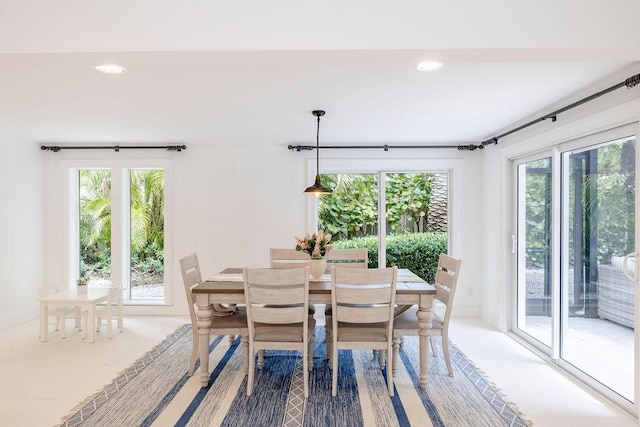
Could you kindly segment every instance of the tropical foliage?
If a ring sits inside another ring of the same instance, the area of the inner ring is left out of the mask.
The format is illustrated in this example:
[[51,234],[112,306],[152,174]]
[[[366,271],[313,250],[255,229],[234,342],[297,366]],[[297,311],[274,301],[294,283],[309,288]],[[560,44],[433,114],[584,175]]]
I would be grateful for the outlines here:
[[[612,255],[624,255],[634,250],[635,162],[635,140],[616,142],[593,149],[597,166],[587,173],[586,156],[593,151],[581,152],[571,156],[565,166],[570,168],[568,190],[570,229],[578,227],[583,230],[582,239],[591,238],[597,240],[597,258],[599,263],[609,263]],[[542,267],[544,254],[550,252],[550,236],[551,194],[550,159],[544,159],[527,164],[526,190],[526,239],[528,246],[529,266]],[[582,224],[575,224],[575,200],[582,200],[582,204],[579,208]],[[574,259],[573,244],[574,232],[569,232],[570,259]],[[581,194],[579,198],[574,194],[575,188],[581,188]],[[585,240],[582,246],[589,245]],[[581,184],[576,187],[576,180]]]
[[[443,233],[408,233],[388,236],[386,241],[387,259],[387,266],[396,266],[409,269],[425,280],[430,282],[434,279],[440,253],[447,253],[447,235]],[[334,242],[334,248],[366,248],[368,252],[368,268],[378,268],[378,241],[377,236],[368,236]]]
[[[426,232],[430,229],[428,217],[434,181],[437,176],[440,183],[446,183],[446,174],[418,173],[385,173],[386,203],[385,209],[386,221],[386,254],[387,266],[396,266],[410,269],[427,281],[433,280],[440,253],[447,253],[447,234]],[[337,248],[368,248],[369,267],[378,267],[378,188],[377,175],[369,174],[322,175],[322,182],[334,192],[320,199],[318,205],[318,219],[320,227],[325,229],[332,234],[332,243]],[[444,209],[444,215],[432,215],[435,221],[445,221],[432,229],[446,230],[446,185],[442,188],[444,197],[444,205],[439,201],[438,213]]]
[[[331,196],[320,198],[318,206],[319,225],[333,235],[335,240],[354,238],[377,234],[378,224],[378,189],[377,176],[372,174],[337,174],[321,176],[323,183],[334,191]],[[427,173],[406,174],[402,173],[387,173],[385,182],[386,192],[386,225],[388,234],[411,232],[427,231],[427,214],[432,188],[433,174]]]
[[[151,283],[162,283],[164,270],[164,172],[160,170],[132,170],[130,174],[130,220],[132,285]],[[94,278],[108,278],[110,274],[111,244],[111,172],[107,170],[80,170],[80,238],[81,274]]]

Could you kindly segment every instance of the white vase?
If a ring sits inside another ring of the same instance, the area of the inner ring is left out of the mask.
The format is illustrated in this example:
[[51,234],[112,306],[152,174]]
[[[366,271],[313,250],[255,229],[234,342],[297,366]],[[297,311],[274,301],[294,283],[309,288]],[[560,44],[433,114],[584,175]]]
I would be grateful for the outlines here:
[[309,262],[309,268],[312,279],[319,280],[326,270],[327,266],[327,260],[324,258],[320,259],[311,259]]
[[82,286],[77,286],[78,293],[81,294],[86,294],[88,286],[86,285],[80,285]]

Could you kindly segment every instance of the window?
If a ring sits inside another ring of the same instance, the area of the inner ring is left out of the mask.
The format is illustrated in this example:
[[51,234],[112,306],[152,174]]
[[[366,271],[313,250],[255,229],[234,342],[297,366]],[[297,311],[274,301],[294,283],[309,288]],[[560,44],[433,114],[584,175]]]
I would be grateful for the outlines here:
[[68,277],[73,283],[80,276],[88,278],[89,286],[104,287],[120,282],[125,290],[125,302],[131,304],[161,304],[169,302],[165,290],[165,275],[164,252],[166,237],[165,223],[166,175],[164,165],[160,167],[140,167],[141,162],[103,162],[71,167],[69,171],[69,270]]
[[[383,162],[387,168],[397,162],[398,172],[376,170],[376,164],[365,166],[360,161],[359,170],[343,161],[339,166],[344,172],[322,175],[323,183],[333,189],[333,195],[321,197],[317,202],[317,224],[331,233],[337,247],[367,247],[369,251],[369,266],[392,265],[410,269],[429,281],[433,279],[438,253],[450,253],[456,242],[452,241],[449,227],[453,216],[449,210],[451,196],[450,191],[450,173],[448,169],[442,170],[442,165],[438,162],[439,169],[430,171],[428,162],[422,161],[417,172],[413,161]],[[419,249],[429,245],[435,256],[432,261],[420,257],[426,252]],[[458,162],[449,160],[449,166]],[[378,236],[386,236],[381,241]],[[331,162],[323,161],[325,165]]]

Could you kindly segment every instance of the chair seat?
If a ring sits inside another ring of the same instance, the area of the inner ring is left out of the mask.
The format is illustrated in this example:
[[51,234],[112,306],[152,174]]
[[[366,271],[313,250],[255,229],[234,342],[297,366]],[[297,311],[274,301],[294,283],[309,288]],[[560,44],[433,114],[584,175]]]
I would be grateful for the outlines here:
[[[394,323],[394,330],[403,330],[418,329],[417,316],[418,307],[414,306],[407,310],[401,315],[395,318]],[[440,316],[433,312],[432,323],[432,329],[443,329],[443,320]]]
[[237,307],[236,312],[230,315],[226,316],[212,316],[212,328],[216,329],[231,328],[246,328],[247,326],[246,307]]
[[339,321],[338,326],[338,341],[359,342],[387,342],[387,327],[386,323],[381,323],[363,324],[356,326],[350,326]]

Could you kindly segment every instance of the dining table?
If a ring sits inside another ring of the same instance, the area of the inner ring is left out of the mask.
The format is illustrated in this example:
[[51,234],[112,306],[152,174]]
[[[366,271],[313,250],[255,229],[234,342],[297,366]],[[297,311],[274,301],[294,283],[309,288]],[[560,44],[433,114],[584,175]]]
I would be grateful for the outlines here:
[[[211,303],[245,305],[243,276],[241,268],[226,268],[218,274],[208,278],[194,287],[192,291],[196,298],[196,304],[197,332],[199,336],[200,380],[202,387],[207,387],[209,380],[209,348],[211,323],[214,314]],[[437,290],[408,269],[398,269],[396,291],[396,304],[409,306],[418,305],[417,318],[419,342],[420,365],[419,382],[421,387],[425,388],[427,384],[429,331],[432,325],[434,298]],[[331,275],[327,271],[318,279],[309,278],[309,304],[331,304]]]
[[90,344],[95,342],[95,310],[97,305],[101,303],[106,303],[109,295],[109,288],[89,288],[82,291],[75,287],[43,296],[39,298],[40,306],[40,341],[45,343],[48,339],[48,306],[72,306],[86,308],[88,313],[87,340]]

